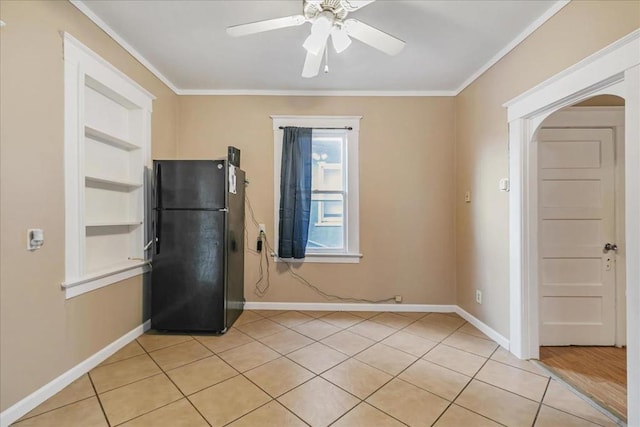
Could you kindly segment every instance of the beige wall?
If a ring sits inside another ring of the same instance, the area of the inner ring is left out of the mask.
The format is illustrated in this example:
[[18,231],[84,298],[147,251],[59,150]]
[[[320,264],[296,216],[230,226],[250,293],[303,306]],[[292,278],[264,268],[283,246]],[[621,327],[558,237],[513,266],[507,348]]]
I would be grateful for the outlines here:
[[[508,194],[498,191],[498,179],[508,176],[508,132],[506,110],[502,107],[503,103],[636,29],[640,26],[640,1],[573,1],[535,32],[515,49],[456,97],[456,154],[457,183],[456,196],[457,304],[505,336],[509,335]],[[483,290],[483,305],[474,302],[475,289]],[[468,189],[472,190],[472,203],[465,204],[462,195]]]
[[[64,181],[63,158],[63,44],[59,31],[67,31],[157,96],[153,116],[153,153],[155,157],[175,157],[175,120],[176,96],[67,1],[1,1],[0,18],[8,25],[0,30],[0,76],[1,206],[0,385],[0,410],[4,410],[143,322],[141,278],[134,278],[66,301],[60,286],[64,276]],[[33,253],[26,250],[26,228],[44,228],[46,243],[42,249]]]
[[[360,220],[361,252],[365,255],[359,264],[307,264],[295,270],[326,292],[350,297],[376,300],[400,294],[406,303],[435,304],[455,304],[453,229],[454,217],[453,203],[454,175],[453,162],[454,98],[336,97],[271,97],[180,96],[178,147],[178,157],[185,159],[225,157],[228,144],[242,149],[242,165],[251,183],[247,190],[259,223],[266,223],[268,238],[273,241],[274,208],[273,191],[273,135],[271,115],[362,115],[360,138]],[[245,294],[248,301],[322,302],[326,300],[290,278],[281,264],[271,266],[271,288],[263,299],[253,293],[258,274],[258,256],[247,252],[245,274]],[[248,225],[249,245],[254,248],[257,231],[253,225]]]

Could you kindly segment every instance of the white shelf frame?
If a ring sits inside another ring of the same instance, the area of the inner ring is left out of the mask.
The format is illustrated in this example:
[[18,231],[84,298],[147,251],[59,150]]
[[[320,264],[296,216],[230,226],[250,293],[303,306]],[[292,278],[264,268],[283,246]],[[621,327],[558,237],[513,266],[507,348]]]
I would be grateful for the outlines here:
[[[85,175],[85,181],[89,183],[103,184],[110,186],[122,188],[128,191],[138,188],[142,187],[142,183],[116,180],[98,177],[97,176]],[[92,186],[89,184],[87,184],[87,186]]]
[[85,136],[127,151],[131,151],[141,149],[142,147],[138,145],[126,140],[112,135],[108,133],[87,125],[84,126],[85,132]]
[[[62,286],[68,299],[143,273],[149,268],[144,256],[144,224],[142,208],[144,197],[143,184],[125,179],[119,180],[85,173],[85,145],[88,138],[128,153],[139,151],[141,177],[144,166],[151,166],[150,154],[152,101],[155,97],[123,73],[107,62],[68,33],[63,33],[64,50],[65,108],[65,278]],[[122,262],[88,272],[86,264],[86,243],[88,230],[100,228],[129,227],[130,250]],[[86,124],[84,94],[89,87],[125,108],[135,119],[121,136],[116,136],[104,130]],[[131,211],[123,212],[124,221],[87,221],[85,210],[85,189],[105,187],[128,194],[136,207]]]
[[96,222],[86,223],[85,226],[86,228],[109,227],[119,227],[130,226],[128,227],[138,226],[143,224],[142,219],[137,221],[125,221],[103,222]]

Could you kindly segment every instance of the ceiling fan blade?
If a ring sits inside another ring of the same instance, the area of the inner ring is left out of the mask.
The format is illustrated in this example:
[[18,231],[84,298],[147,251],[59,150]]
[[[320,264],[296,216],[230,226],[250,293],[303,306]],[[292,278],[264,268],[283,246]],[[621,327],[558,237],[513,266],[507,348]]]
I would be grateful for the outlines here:
[[352,12],[374,2],[376,0],[342,0],[341,3],[342,7],[347,10],[347,11]]
[[323,54],[321,53],[315,56],[312,52],[307,52],[303,69],[302,73],[302,77],[306,78],[310,78],[314,77],[318,75],[322,60]]
[[346,32],[347,31],[336,26],[331,29],[331,37],[335,52],[340,53],[347,49],[351,43],[351,40]]
[[344,27],[348,35],[361,41],[389,55],[396,55],[404,48],[405,42],[371,26],[355,19],[347,19],[344,23]]
[[327,40],[334,24],[334,18],[332,13],[328,12],[323,12],[317,16],[313,22],[311,29],[311,33],[302,45],[309,52],[315,55],[321,54],[324,49]]
[[302,25],[306,22],[306,18],[302,15],[295,15],[291,16],[266,20],[250,23],[237,25],[229,27],[226,30],[229,35],[235,37],[243,36],[278,29]]

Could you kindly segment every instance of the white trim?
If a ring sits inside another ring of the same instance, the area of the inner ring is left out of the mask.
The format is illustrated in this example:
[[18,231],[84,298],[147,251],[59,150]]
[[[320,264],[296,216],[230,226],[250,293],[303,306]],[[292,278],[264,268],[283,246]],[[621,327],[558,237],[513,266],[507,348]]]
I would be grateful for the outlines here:
[[178,93],[179,89],[166,77],[156,69],[154,65],[135,49],[122,37],[99,17],[81,0],[69,0],[72,5],[73,5],[113,39],[119,45],[130,54],[161,81],[171,89],[174,93]]
[[[591,96],[596,90],[610,86],[625,78],[622,74],[626,70],[640,63],[640,49],[638,49],[638,41],[640,37],[640,29],[634,31],[566,69],[503,104],[508,110],[508,121],[510,122],[518,118],[531,116],[538,113],[543,109],[556,111],[562,107],[571,105]],[[571,97],[568,104],[561,101],[566,97]],[[587,87],[584,83],[590,83]]]
[[406,91],[380,90],[266,90],[244,89],[210,90],[211,89],[178,89],[175,93],[179,95],[202,96],[207,96],[211,95],[218,96],[307,96],[330,97],[453,97],[457,95],[457,91],[445,90]]
[[[133,101],[138,107],[152,111],[152,100],[157,99],[154,95],[130,77],[121,71],[84,44],[67,32],[63,32],[64,50],[64,60],[76,63],[80,63],[91,68],[84,73],[90,74],[93,78],[101,80],[99,77],[105,76],[109,87],[116,87],[116,91],[121,94],[129,101]],[[103,67],[116,76],[106,76],[103,71],[96,67]],[[76,49],[69,49],[71,45]],[[126,86],[133,86],[134,90]],[[136,93],[136,90],[143,94]]]
[[276,257],[276,253],[271,253],[274,262],[295,263],[335,263],[359,263],[360,259],[363,258],[363,254],[357,253],[324,254],[306,254],[304,259],[282,258]]
[[510,346],[509,338],[508,339],[472,315],[457,305],[455,312],[468,322],[497,343],[502,347],[508,350]]
[[20,418],[57,393],[101,363],[126,345],[131,342],[150,328],[150,320],[147,321],[125,334],[91,356],[40,388],[5,410],[0,415],[0,427],[6,427]]
[[552,17],[557,13],[565,6],[570,3],[570,0],[559,0],[550,7],[504,47],[475,72],[470,76],[453,92],[456,96],[494,65],[498,62]]
[[640,54],[640,30],[636,30],[507,103],[509,126],[509,160],[511,187],[509,206],[510,272],[510,351],[520,358],[536,358],[539,351],[537,300],[537,262],[537,219],[536,164],[534,134],[545,118],[562,108],[599,94],[613,94],[625,98],[625,216],[626,266],[627,322],[627,377],[628,425],[640,426],[640,387],[640,277],[640,177]]
[[363,116],[341,116],[319,115],[271,115],[273,122],[273,130],[279,130],[279,127],[284,126],[292,126],[291,122],[295,122],[295,126],[304,127],[341,127],[345,126],[352,127],[354,131],[359,131],[360,121]]
[[[126,141],[118,137],[99,138],[105,142],[126,150],[142,149],[142,157],[139,161],[140,169],[151,164],[150,153],[151,112],[154,96],[136,82],[116,68],[68,33],[62,33],[64,52],[64,109],[65,215],[65,282],[63,286],[67,299],[145,272],[144,262],[124,262],[120,265],[93,273],[85,271],[86,234],[85,201],[86,182],[85,163],[85,138],[88,129],[94,135],[103,133],[98,130],[88,128],[85,121],[85,94],[87,86],[127,109],[129,115],[138,114],[140,119],[132,121],[130,115],[126,130],[132,141]],[[143,238],[140,230],[130,229],[131,250],[129,255],[135,259],[143,257]],[[138,188],[135,196],[141,205],[144,195],[142,189]]]
[[308,311],[362,311],[385,312],[424,312],[455,313],[458,307],[454,305],[439,305],[417,304],[386,304],[364,303],[306,303],[284,302],[256,302],[246,301],[244,308],[247,310],[285,310]]
[[63,283],[62,286],[65,290],[65,298],[69,299],[80,295],[109,285],[118,282],[143,274],[151,270],[145,261],[136,265],[115,269],[101,273],[95,277],[89,276],[73,282],[67,283]]

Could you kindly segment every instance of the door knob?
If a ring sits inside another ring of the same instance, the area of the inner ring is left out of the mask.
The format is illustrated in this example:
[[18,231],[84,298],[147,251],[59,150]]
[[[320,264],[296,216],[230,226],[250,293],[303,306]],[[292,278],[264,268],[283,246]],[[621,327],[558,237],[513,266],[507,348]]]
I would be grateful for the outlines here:
[[605,253],[612,250],[616,252],[618,248],[616,244],[608,243],[607,242],[604,246],[603,251]]

